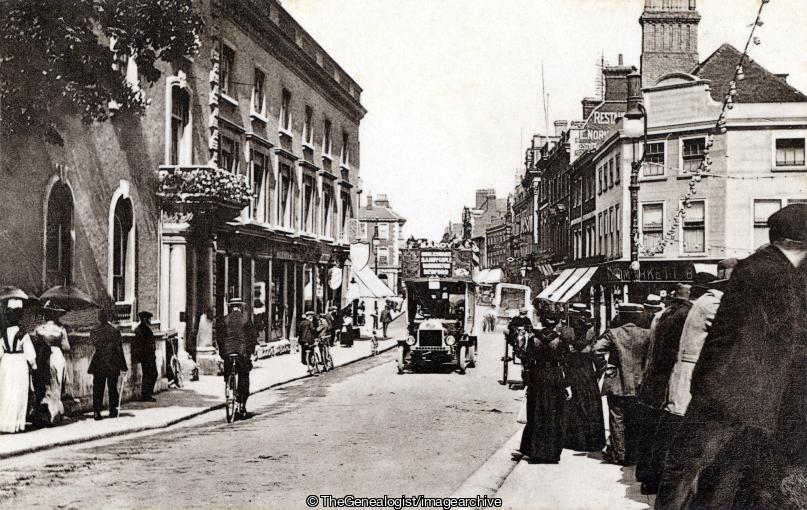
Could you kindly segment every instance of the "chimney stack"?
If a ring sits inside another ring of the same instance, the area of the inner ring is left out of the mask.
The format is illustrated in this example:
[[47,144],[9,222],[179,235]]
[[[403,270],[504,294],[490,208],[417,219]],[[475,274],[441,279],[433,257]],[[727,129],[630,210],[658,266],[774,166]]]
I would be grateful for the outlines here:
[[583,109],[583,121],[587,120],[595,108],[602,102],[599,98],[587,97],[581,101]]
[[631,74],[627,76],[627,112],[634,112],[638,110],[638,106],[643,101],[641,89],[642,75],[634,70]]
[[561,136],[564,130],[565,131],[568,127],[569,121],[567,120],[558,120],[554,121],[554,132],[555,136]]
[[367,210],[372,210],[374,202],[373,201],[373,197],[371,193],[369,192],[368,191],[367,198],[367,207],[366,205]]

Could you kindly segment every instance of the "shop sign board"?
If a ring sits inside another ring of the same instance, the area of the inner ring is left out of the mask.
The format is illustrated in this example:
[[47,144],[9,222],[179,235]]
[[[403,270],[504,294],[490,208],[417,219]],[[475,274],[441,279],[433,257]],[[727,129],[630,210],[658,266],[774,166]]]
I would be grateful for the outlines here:
[[617,122],[624,116],[626,109],[626,102],[618,101],[620,102],[604,102],[594,111],[590,115],[583,125],[578,128],[576,140],[573,140],[573,147],[574,159],[580,156],[587,151],[598,147],[609,135]]
[[420,255],[421,271],[421,276],[426,277],[450,277],[452,273],[452,250],[423,250]]
[[[686,261],[651,261],[641,260],[638,276],[638,282],[690,282],[694,279],[695,269],[693,263]],[[608,265],[608,280],[618,282],[627,282],[631,280],[631,274],[628,261],[623,263],[611,264]]]

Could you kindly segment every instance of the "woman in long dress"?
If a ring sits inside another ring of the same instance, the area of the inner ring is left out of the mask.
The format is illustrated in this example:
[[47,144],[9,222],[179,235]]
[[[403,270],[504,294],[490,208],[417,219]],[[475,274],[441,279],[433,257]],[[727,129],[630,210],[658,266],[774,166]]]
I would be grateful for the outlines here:
[[569,352],[566,357],[566,381],[572,389],[573,396],[568,406],[565,447],[571,450],[583,452],[596,452],[605,447],[605,435],[602,403],[598,383],[598,376],[595,362],[597,356],[590,350],[596,339],[585,320],[576,313],[571,316],[571,326],[563,329],[562,338],[569,344]]
[[566,382],[565,373],[567,346],[553,329],[545,328],[537,335],[529,338],[522,361],[525,365],[524,372],[526,386],[528,422],[523,432],[520,451],[529,463],[555,463],[559,462],[563,447],[565,427],[565,412],[566,402],[571,396],[571,391]]
[[23,311],[22,307],[23,303],[21,299],[8,299],[6,305],[5,317],[7,322],[0,329],[0,433],[12,433],[24,430],[28,405],[28,399],[30,384],[29,369],[36,369],[36,354],[30,338],[20,326]]
[[67,331],[59,322],[59,317],[66,311],[47,303],[42,309],[45,319],[45,323],[36,328],[35,333],[39,340],[48,345],[50,352],[48,371],[48,378],[43,398],[39,401],[39,409],[38,416],[45,425],[58,424],[64,414],[62,398],[67,372],[66,367],[66,362],[63,352],[70,350]]

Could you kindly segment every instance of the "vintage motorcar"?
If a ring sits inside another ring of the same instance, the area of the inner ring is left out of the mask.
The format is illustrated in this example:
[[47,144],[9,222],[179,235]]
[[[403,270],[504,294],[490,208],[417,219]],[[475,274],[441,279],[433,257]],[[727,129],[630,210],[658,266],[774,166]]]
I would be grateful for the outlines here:
[[409,336],[398,343],[398,373],[403,373],[406,368],[422,368],[430,364],[456,363],[460,373],[464,374],[467,367],[475,367],[477,342],[477,337],[472,334],[474,321],[474,282],[469,279],[446,278],[438,279],[419,278],[405,282],[408,298]]

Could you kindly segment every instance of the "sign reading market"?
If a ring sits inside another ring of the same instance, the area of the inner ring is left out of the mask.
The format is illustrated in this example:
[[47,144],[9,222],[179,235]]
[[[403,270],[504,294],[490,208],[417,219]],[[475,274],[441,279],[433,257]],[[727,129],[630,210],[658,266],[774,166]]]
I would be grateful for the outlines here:
[[422,277],[450,277],[452,273],[452,250],[423,250],[420,255],[421,273]]

